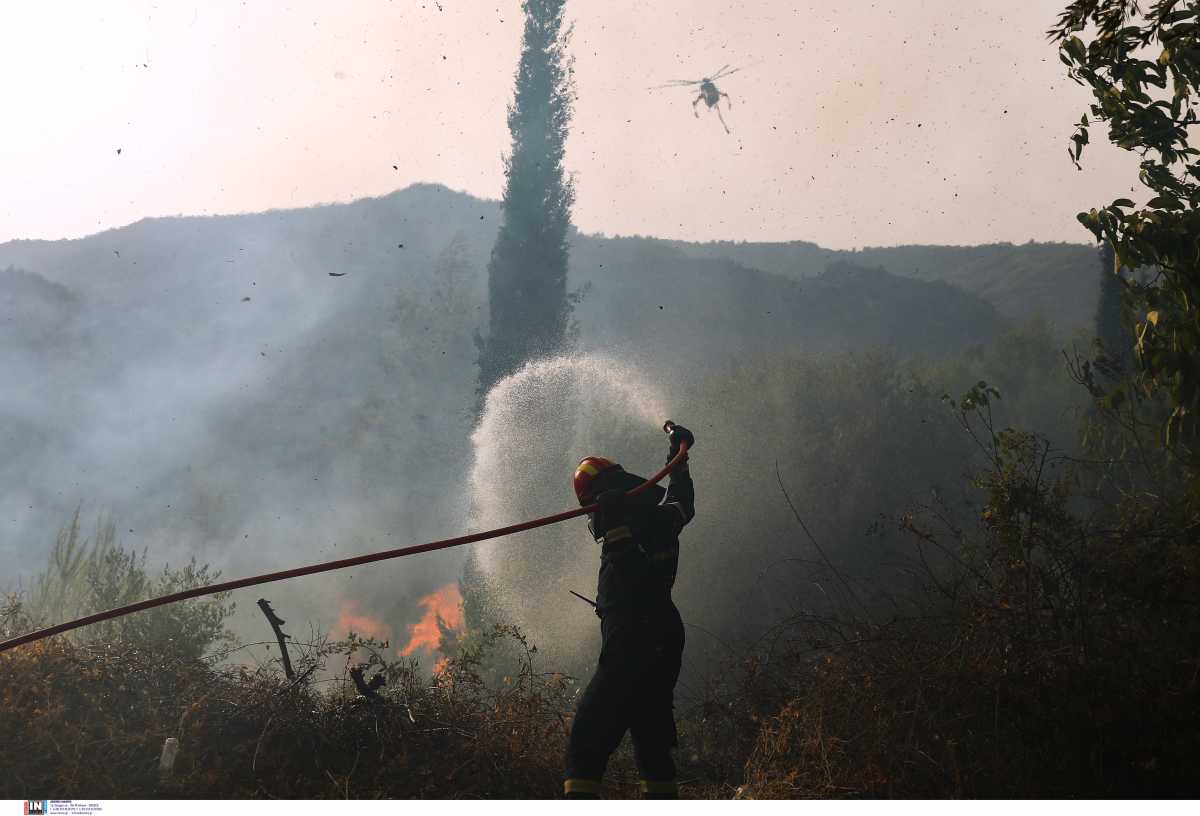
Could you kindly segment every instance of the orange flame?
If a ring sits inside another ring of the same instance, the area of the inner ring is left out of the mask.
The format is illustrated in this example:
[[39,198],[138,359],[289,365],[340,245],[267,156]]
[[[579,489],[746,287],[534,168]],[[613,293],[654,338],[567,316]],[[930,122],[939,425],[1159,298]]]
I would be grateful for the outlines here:
[[392,635],[391,628],[381,621],[359,611],[358,601],[352,600],[342,601],[339,613],[336,631],[344,635],[352,631],[364,637],[385,641],[390,640]]
[[419,648],[431,652],[438,647],[441,637],[439,622],[446,628],[453,630],[460,630],[464,625],[462,605],[462,598],[456,583],[451,583],[422,598],[418,602],[426,611],[419,622],[409,626],[410,640],[406,646],[398,652],[400,656],[407,656]]

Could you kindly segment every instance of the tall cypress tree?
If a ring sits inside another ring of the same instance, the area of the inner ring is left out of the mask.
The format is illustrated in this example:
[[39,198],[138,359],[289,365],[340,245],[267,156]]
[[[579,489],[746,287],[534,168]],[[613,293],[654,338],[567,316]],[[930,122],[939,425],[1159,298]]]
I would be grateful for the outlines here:
[[568,259],[567,238],[574,195],[573,186],[563,169],[565,141],[572,110],[572,61],[566,51],[570,31],[563,28],[563,0],[524,0],[525,25],[514,99],[508,109],[508,123],[512,137],[512,151],[505,159],[506,186],[503,198],[502,220],[488,267],[490,328],[487,340],[480,340],[479,399],[497,382],[529,360],[554,353],[564,344],[570,308],[566,287]]
[[[502,205],[502,220],[488,266],[490,327],[487,339],[476,337],[479,350],[478,414],[482,411],[484,397],[494,384],[530,360],[553,354],[565,345],[571,301],[566,289],[568,261],[567,239],[574,196],[573,186],[563,169],[566,135],[572,111],[572,61],[566,50],[570,32],[563,29],[563,0],[523,0],[525,20],[521,58],[515,77],[515,94],[506,116],[512,137],[511,153],[504,160],[506,184]],[[470,552],[460,581],[467,629],[476,633],[486,632],[495,621],[490,592],[475,552]]]
[[1101,371],[1111,381],[1116,381],[1129,372],[1129,366],[1132,361],[1130,352],[1133,342],[1130,323],[1127,318],[1124,301],[1124,283],[1120,273],[1116,268],[1114,252],[1111,242],[1105,241],[1099,250],[1100,268],[1100,290],[1095,322],[1095,333],[1102,350]]

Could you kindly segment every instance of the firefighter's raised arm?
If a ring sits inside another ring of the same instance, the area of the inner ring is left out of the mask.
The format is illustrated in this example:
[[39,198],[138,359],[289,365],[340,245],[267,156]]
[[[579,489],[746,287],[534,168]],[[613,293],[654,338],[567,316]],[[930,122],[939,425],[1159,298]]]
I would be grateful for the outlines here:
[[670,447],[667,462],[672,461],[679,452],[681,443],[686,444],[688,450],[680,464],[671,472],[667,490],[661,506],[675,516],[674,520],[680,529],[693,519],[695,514],[694,501],[694,487],[690,474],[688,462],[691,450],[695,444],[695,436],[689,429],[668,420],[663,429],[669,434]]

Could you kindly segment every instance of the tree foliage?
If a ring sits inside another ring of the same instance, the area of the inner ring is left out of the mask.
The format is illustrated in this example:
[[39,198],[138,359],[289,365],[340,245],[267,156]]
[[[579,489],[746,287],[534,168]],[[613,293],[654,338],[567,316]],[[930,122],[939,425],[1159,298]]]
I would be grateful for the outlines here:
[[1156,0],[1143,9],[1137,0],[1077,0],[1068,5],[1049,34],[1072,78],[1092,91],[1094,100],[1071,139],[1070,156],[1078,167],[1092,124],[1105,123],[1111,143],[1141,156],[1139,179],[1152,195],[1142,207],[1125,197],[1077,217],[1099,240],[1111,243],[1115,251],[1113,274],[1121,268],[1155,270],[1149,281],[1126,280],[1136,318],[1135,345],[1141,369],[1136,382],[1143,394],[1161,390],[1169,395],[1172,411],[1165,427],[1165,441],[1181,441],[1200,432],[1195,416],[1200,408],[1200,167],[1200,152],[1189,144],[1189,129],[1197,124],[1196,92],[1200,84],[1200,6],[1196,0]]
[[516,76],[515,98],[508,108],[508,124],[513,139],[511,154],[505,158],[506,187],[503,198],[502,221],[492,252],[488,270],[490,328],[487,342],[480,341],[480,394],[529,359],[555,351],[565,339],[571,303],[566,288],[568,257],[567,238],[575,190],[563,170],[565,143],[572,107],[572,61],[566,51],[571,30],[563,28],[563,0],[524,0],[525,23],[522,52]]

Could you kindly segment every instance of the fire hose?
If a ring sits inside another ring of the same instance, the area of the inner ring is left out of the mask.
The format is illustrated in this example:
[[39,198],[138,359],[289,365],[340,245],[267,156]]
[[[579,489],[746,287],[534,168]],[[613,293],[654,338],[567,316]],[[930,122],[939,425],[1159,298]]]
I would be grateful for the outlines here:
[[[596,511],[600,505],[593,504],[513,525],[457,537],[310,565],[193,588],[99,612],[22,635],[0,642],[0,652],[89,625],[172,603],[247,587],[356,566],[498,538],[568,520]],[[678,453],[660,470],[642,484],[625,493],[628,498],[636,497],[660,481],[682,461],[687,452],[687,443],[681,441]],[[662,428],[669,434],[675,426],[669,419]]]

